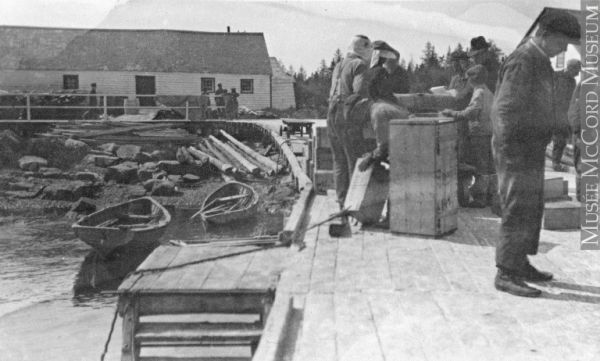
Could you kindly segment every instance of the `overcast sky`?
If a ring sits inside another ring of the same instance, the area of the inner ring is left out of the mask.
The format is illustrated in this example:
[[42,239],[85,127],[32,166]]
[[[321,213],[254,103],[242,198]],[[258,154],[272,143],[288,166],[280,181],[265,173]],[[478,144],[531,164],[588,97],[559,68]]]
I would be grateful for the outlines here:
[[210,1],[188,0],[0,0],[0,25],[50,26],[54,27],[172,29],[207,31],[225,31],[228,25],[233,31],[264,32],[269,54],[298,69],[302,65],[309,73],[317,68],[321,59],[331,60],[335,49],[339,48],[345,52],[349,40],[353,34],[365,34],[374,40],[379,39],[385,40],[398,49],[404,59],[418,61],[426,41],[431,41],[439,53],[445,53],[449,45],[453,47],[459,42],[468,47],[470,38],[481,35],[494,40],[507,54],[512,51],[544,6],[579,9],[580,0],[437,0],[422,0],[372,2],[362,1]]

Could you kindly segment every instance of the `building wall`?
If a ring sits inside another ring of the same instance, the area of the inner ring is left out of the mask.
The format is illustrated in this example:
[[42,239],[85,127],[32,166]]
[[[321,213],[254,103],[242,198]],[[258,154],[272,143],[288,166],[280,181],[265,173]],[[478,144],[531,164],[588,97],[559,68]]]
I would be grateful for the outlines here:
[[270,75],[209,74],[189,73],[160,73],[138,72],[88,71],[41,71],[19,70],[0,70],[0,89],[8,91],[35,91],[40,92],[59,91],[63,89],[63,75],[78,75],[79,81],[79,91],[84,92],[89,91],[91,83],[96,83],[98,94],[107,93],[114,95],[135,95],[135,76],[155,76],[156,93],[160,95],[199,95],[201,91],[201,78],[215,78],[215,84],[221,83],[225,89],[235,88],[240,93],[240,79],[254,79],[254,92],[250,94],[241,94],[238,99],[240,106],[245,106],[253,110],[257,110],[270,107],[271,103],[270,92]]
[[292,78],[278,78],[274,77],[272,81],[272,90],[273,94],[272,103],[272,107],[276,109],[287,109],[291,107],[296,108],[294,90],[294,84]]

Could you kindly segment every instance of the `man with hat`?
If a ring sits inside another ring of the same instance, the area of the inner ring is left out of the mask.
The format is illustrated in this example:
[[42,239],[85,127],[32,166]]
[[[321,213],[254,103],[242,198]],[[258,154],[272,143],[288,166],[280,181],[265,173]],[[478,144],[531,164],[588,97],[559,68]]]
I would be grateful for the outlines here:
[[534,37],[525,41],[501,65],[492,112],[493,135],[492,140],[493,155],[498,177],[498,189],[502,214],[499,239],[496,246],[496,264],[498,271],[495,280],[495,289],[519,296],[536,297],[542,294],[540,290],[529,285],[525,281],[533,282],[548,281],[554,277],[551,273],[537,270],[529,262],[528,256],[537,254],[544,205],[543,198],[545,150],[557,125],[554,109],[553,94],[554,73],[549,59],[566,50],[568,43],[577,43],[581,35],[577,18],[563,10],[551,9],[543,14],[539,21],[539,27]]
[[363,79],[371,58],[372,46],[370,39],[363,35],[357,35],[352,38],[346,57],[335,66],[332,75],[332,83],[330,91],[329,105],[327,119],[327,131],[333,154],[333,171],[337,198],[340,208],[343,206],[350,182],[350,176],[354,169],[356,161],[364,152],[364,143],[362,131],[364,121],[358,121],[349,115],[355,104],[362,98],[366,97],[366,85]]
[[486,41],[485,37],[479,35],[478,37],[472,38],[470,43],[471,45],[468,55],[473,64],[478,64],[482,65],[486,68],[488,75],[486,83],[487,87],[493,92],[495,91],[499,66],[499,62],[490,50],[491,44]]
[[553,163],[553,170],[565,172],[569,169],[561,163],[562,155],[567,143],[567,139],[569,138],[571,133],[567,114],[571,98],[576,87],[576,83],[575,78],[579,73],[581,69],[581,62],[576,59],[570,59],[567,63],[565,69],[560,71],[555,72],[555,81],[554,85],[555,95],[555,106],[557,121],[560,122],[560,127],[556,129],[552,137],[553,145],[552,159]]

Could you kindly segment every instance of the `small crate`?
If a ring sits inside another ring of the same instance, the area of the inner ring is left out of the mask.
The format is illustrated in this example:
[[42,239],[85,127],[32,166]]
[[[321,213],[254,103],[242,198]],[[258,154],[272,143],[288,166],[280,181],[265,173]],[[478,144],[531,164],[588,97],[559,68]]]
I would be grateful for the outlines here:
[[357,168],[363,158],[360,158],[356,164],[345,200],[344,208],[348,210],[352,216],[362,223],[373,223],[379,221],[389,193],[389,172],[380,165],[374,165],[362,172]]
[[543,228],[550,230],[559,230],[576,229],[580,228],[580,224],[581,220],[580,216],[581,208],[581,203],[574,201],[559,201],[545,204],[545,207],[543,221]]
[[544,181],[544,201],[555,200],[565,200],[568,196],[568,185],[565,193],[564,179],[561,177],[554,177],[552,178],[546,178]]
[[440,236],[456,230],[458,209],[457,194],[457,128],[454,119],[436,117],[417,117],[404,120],[391,120],[390,125],[390,206],[390,229],[394,232],[432,236]]
[[326,193],[330,189],[335,189],[334,179],[333,175],[333,171],[329,170],[315,170],[313,174],[313,183],[316,192],[321,193]]

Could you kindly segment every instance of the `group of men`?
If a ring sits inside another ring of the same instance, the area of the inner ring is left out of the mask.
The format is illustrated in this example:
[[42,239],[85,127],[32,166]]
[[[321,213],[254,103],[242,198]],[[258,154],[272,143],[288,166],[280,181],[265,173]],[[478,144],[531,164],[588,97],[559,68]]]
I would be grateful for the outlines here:
[[[459,72],[450,87],[456,90],[458,110],[444,110],[443,114],[463,120],[464,128],[459,129],[459,138],[468,138],[465,149],[459,150],[459,160],[467,153],[475,156],[473,162],[479,176],[488,176],[493,172],[497,174],[499,199],[502,220],[496,250],[497,274],[494,281],[495,289],[519,296],[538,297],[541,291],[525,282],[549,281],[554,277],[551,273],[538,270],[529,263],[528,256],[537,254],[544,205],[543,198],[545,150],[554,135],[555,149],[561,147],[559,139],[565,138],[567,121],[557,97],[562,97],[556,86],[561,88],[562,74],[555,74],[550,62],[551,58],[565,51],[569,43],[578,43],[581,35],[578,20],[566,11],[552,9],[539,18],[539,26],[534,36],[525,40],[502,63],[495,66],[489,53],[490,44],[482,37],[473,38],[469,54],[453,53],[453,59]],[[334,68],[327,121],[328,132],[334,155],[334,176],[338,202],[343,205],[356,159],[366,151],[361,147],[362,127],[350,116],[356,97],[365,96],[364,75],[371,60],[372,44],[369,38],[363,35],[353,37],[347,56]],[[489,195],[485,183],[473,195],[476,205],[487,204]],[[580,70],[577,62],[569,62],[565,74],[572,78]],[[565,92],[573,92],[574,85],[571,81]],[[469,57],[473,65],[469,68]]]

